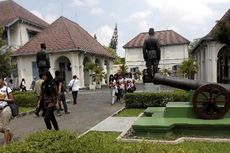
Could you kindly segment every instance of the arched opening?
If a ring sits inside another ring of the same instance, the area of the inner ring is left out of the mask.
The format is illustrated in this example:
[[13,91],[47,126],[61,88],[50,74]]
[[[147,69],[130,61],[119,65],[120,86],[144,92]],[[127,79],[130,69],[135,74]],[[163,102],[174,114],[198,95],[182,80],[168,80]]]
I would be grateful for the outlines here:
[[224,47],[220,50],[218,54],[217,67],[217,82],[220,83],[230,83],[230,48],[225,46],[226,47]]
[[70,60],[66,57],[64,56],[62,56],[58,58],[57,59],[55,62],[56,71],[57,70],[61,71],[60,72],[60,74],[64,81],[64,85],[67,85],[71,79],[72,77],[71,64]]
[[85,69],[85,65],[86,67],[87,63],[90,63],[89,58],[87,57],[85,57],[83,61],[84,71],[84,79],[85,87],[89,87],[90,81],[90,77],[89,70],[87,69]]

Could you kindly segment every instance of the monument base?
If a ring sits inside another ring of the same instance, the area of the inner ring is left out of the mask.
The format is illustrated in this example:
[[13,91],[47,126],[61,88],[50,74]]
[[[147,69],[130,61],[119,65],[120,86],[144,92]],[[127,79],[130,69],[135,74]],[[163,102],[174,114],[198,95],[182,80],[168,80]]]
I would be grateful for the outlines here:
[[160,85],[156,85],[153,83],[144,83],[144,92],[160,92]]
[[135,135],[146,136],[146,135],[150,136],[150,135],[156,138],[169,137],[176,137],[177,135],[184,136],[200,136],[223,137],[230,137],[229,126],[230,128],[230,112],[227,113],[224,118],[216,120],[206,120],[197,118],[195,113],[194,113],[192,105],[188,102],[169,102],[167,107],[149,107],[144,111],[144,115],[138,118],[134,123],[132,127],[135,133]]

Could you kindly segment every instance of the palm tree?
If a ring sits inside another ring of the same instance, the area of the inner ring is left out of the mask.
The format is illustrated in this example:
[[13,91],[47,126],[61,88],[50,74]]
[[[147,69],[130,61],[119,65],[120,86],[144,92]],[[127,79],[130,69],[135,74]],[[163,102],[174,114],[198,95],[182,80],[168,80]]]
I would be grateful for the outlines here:
[[183,61],[179,68],[182,73],[187,75],[188,79],[194,79],[194,74],[196,74],[198,69],[198,67],[194,60],[192,58],[188,58],[190,59]]

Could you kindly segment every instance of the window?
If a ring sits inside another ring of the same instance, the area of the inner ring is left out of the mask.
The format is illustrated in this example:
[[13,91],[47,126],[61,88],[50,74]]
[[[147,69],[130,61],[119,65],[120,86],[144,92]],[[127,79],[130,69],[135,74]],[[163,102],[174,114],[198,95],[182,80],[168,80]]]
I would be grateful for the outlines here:
[[32,63],[32,71],[33,77],[39,78],[39,74],[37,64],[34,60]]
[[38,32],[36,31],[31,30],[27,29],[27,32],[29,40],[33,38]]

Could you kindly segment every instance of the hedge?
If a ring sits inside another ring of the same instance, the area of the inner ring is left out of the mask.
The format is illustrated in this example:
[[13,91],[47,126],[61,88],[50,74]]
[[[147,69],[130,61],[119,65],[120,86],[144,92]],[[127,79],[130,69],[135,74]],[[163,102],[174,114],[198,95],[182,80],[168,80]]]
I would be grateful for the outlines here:
[[12,143],[8,146],[4,148],[0,148],[0,153],[218,153],[224,153],[229,152],[226,150],[230,150],[230,146],[229,143],[219,142],[198,142],[188,141],[178,144],[168,144],[158,143],[154,144],[143,141],[139,143],[128,143],[116,141],[117,136],[118,137],[119,133],[111,132],[91,132],[82,137],[78,139],[77,134],[73,132],[61,131],[42,131],[33,134],[27,139],[17,142]]
[[181,90],[174,90],[176,91],[169,92],[151,93],[144,92],[140,93],[129,93],[125,95],[125,100],[126,108],[143,108],[160,106],[164,106],[168,103],[166,102],[178,101],[176,102],[183,101],[190,101],[190,95],[187,91]]
[[15,100],[19,107],[21,106],[22,107],[34,107],[36,106],[37,96],[34,92],[22,92],[16,91],[18,92],[14,92],[13,95]]

